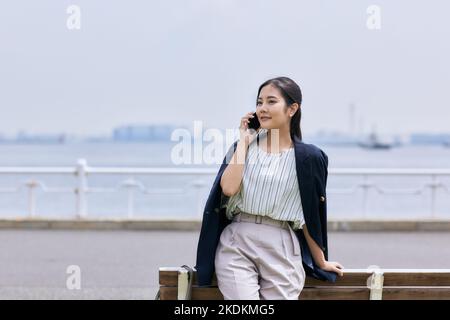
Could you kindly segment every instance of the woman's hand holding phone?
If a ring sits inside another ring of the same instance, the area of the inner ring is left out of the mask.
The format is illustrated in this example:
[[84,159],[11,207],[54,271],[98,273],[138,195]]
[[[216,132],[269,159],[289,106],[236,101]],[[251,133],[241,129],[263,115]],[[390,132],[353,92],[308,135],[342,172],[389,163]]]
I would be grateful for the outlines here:
[[[229,160],[229,164],[224,171],[220,183],[221,187],[224,194],[229,197],[235,194],[240,190],[242,182],[245,163],[249,144],[257,137],[257,131],[249,127],[249,125],[256,115],[254,112],[249,112],[241,118],[239,129],[240,133],[240,138],[237,144],[237,147],[232,156]],[[259,127],[259,121],[253,121],[252,125],[256,123],[255,128]]]
[[245,142],[247,146],[256,138],[257,134],[257,130],[254,129],[249,127],[249,124],[252,118],[257,117],[255,112],[248,112],[246,115],[241,118],[241,121],[239,129],[240,131],[240,140]]

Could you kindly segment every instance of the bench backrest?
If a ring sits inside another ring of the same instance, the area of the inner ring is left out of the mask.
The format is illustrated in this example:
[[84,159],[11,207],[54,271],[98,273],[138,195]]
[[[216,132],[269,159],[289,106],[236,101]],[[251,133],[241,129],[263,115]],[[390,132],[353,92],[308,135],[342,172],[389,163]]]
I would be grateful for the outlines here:
[[[344,269],[344,276],[338,278],[335,283],[327,282],[308,277],[298,299],[312,299],[316,300],[325,299],[341,300],[345,299],[358,300],[369,299],[373,300],[412,299],[450,299],[450,269]],[[214,274],[212,285],[207,287],[198,287],[196,271],[184,266],[182,267],[160,267],[159,272],[159,284],[160,288],[157,297],[162,300],[190,299],[195,300],[222,300],[223,296],[217,286],[217,281]]]

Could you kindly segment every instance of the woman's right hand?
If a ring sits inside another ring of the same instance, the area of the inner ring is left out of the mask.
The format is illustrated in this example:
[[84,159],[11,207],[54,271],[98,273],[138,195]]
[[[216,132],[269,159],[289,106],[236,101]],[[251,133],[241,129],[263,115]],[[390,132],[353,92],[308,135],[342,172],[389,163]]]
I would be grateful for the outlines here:
[[248,112],[246,115],[241,118],[240,127],[239,126],[240,136],[240,140],[245,142],[246,145],[248,145],[256,138],[258,130],[251,129],[248,127],[250,120],[250,118],[256,117],[257,116],[252,114],[255,112]]

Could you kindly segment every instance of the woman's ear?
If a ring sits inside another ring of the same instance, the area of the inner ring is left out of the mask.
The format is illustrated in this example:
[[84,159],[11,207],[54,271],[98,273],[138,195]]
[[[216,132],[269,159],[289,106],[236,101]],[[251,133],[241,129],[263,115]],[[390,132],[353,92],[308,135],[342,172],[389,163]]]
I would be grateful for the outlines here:
[[289,114],[291,117],[296,113],[299,108],[300,107],[298,103],[294,103],[290,106],[290,110],[291,109]]

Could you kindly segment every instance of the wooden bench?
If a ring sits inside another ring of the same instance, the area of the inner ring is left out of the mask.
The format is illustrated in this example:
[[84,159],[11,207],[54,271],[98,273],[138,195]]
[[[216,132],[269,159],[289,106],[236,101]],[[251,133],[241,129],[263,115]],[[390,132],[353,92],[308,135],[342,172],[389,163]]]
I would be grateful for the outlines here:
[[[315,300],[327,299],[340,300],[380,300],[439,299],[450,299],[450,269],[344,269],[344,277],[339,277],[335,283],[326,282],[307,277],[305,285],[298,299]],[[223,296],[217,286],[217,281],[214,275],[212,285],[207,287],[197,287],[196,271],[186,266],[180,267],[159,267],[159,290],[155,299],[166,300],[223,300]]]

